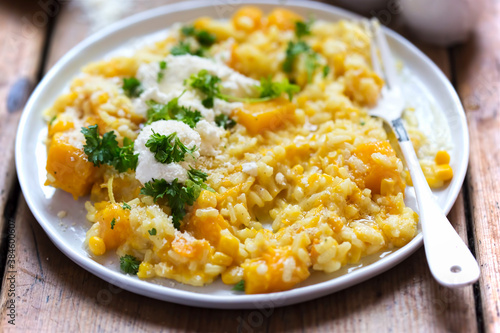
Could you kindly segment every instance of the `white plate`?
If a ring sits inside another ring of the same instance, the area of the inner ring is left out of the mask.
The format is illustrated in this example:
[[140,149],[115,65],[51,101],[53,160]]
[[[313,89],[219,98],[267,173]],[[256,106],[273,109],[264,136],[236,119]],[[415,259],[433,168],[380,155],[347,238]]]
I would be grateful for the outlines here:
[[[111,255],[96,261],[90,257],[83,247],[83,241],[89,225],[85,218],[84,197],[75,202],[68,193],[43,186],[45,179],[46,148],[43,142],[46,135],[46,125],[42,118],[42,111],[51,105],[85,64],[105,57],[114,50],[132,45],[139,38],[157,33],[175,22],[186,22],[201,16],[209,16],[219,19],[230,17],[240,5],[221,4],[216,5],[203,1],[177,3],[142,13],[119,22],[85,40],[63,57],[47,74],[29,99],[20,122],[16,143],[16,163],[19,180],[26,200],[32,212],[52,241],[62,252],[83,268],[107,281],[132,292],[167,301],[189,305],[217,308],[257,308],[288,305],[326,295],[366,280],[396,265],[422,245],[422,235],[417,235],[408,245],[391,253],[365,258],[362,265],[344,267],[334,274],[314,273],[308,280],[291,290],[270,294],[249,295],[233,292],[230,287],[219,281],[204,287],[193,287],[169,281],[159,285],[120,273],[116,260]],[[468,164],[469,144],[467,127],[463,109],[456,93],[447,79],[435,64],[414,46],[396,33],[386,29],[389,42],[394,54],[404,61],[405,66],[414,79],[410,90],[416,90],[413,96],[424,96],[420,99],[434,107],[448,124],[452,147],[451,162],[455,175],[448,187],[434,193],[444,211],[449,212],[460,190]],[[266,1],[253,1],[267,12],[277,6],[285,7],[307,16],[312,13],[316,18],[334,21],[344,18],[359,18],[354,14],[328,5],[306,1],[289,1],[285,3]],[[56,215],[61,210],[68,211],[68,216],[61,220]],[[416,208],[409,192],[407,204]]]

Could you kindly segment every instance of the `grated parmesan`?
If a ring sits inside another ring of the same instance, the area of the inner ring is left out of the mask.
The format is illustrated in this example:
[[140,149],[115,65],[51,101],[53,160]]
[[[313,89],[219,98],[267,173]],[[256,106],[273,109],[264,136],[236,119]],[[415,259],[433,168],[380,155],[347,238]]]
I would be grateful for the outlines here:
[[163,135],[168,135],[175,132],[182,143],[189,148],[200,147],[201,142],[201,138],[198,133],[182,122],[171,120],[160,120],[144,127],[136,140],[134,145],[135,153],[139,154],[136,172],[136,178],[143,184],[153,179],[164,179],[168,182],[172,182],[176,179],[183,184],[188,178],[187,171],[189,168],[188,162],[194,158],[199,158],[199,152],[195,151],[192,156],[188,154],[185,157],[185,162],[164,164],[159,162],[155,159],[154,154],[145,145],[147,141],[154,132]]

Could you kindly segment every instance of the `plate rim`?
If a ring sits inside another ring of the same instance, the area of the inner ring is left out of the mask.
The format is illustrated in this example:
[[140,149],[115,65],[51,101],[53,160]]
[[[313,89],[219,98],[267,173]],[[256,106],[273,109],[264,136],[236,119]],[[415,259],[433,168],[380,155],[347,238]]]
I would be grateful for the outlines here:
[[[395,266],[415,252],[423,243],[421,233],[403,247],[388,256],[358,270],[324,282],[285,291],[267,294],[241,295],[211,295],[176,289],[140,280],[110,269],[89,258],[84,258],[74,249],[68,245],[51,230],[53,226],[42,217],[29,190],[29,184],[23,172],[25,162],[22,155],[23,139],[29,117],[34,115],[34,109],[40,96],[58,73],[79,53],[95,43],[131,25],[143,23],[148,19],[177,12],[183,12],[217,5],[213,3],[199,0],[174,3],[155,8],[127,17],[84,39],[59,59],[38,84],[26,104],[18,126],[15,149],[16,170],[21,188],[26,202],[37,221],[58,249],[79,266],[106,281],[116,285],[121,288],[138,294],[174,303],[211,308],[232,309],[262,308],[262,304],[275,307],[294,304],[330,294],[357,284],[384,272]],[[469,134],[464,110],[457,93],[450,82],[438,66],[413,44],[397,33],[384,26],[385,33],[423,61],[437,76],[443,85],[457,110],[464,139],[464,155],[459,164],[466,163],[459,173],[454,175],[455,180],[451,183],[444,209],[446,213],[450,211],[459,194],[466,174],[469,157]],[[283,7],[295,6],[310,9],[324,10],[327,14],[334,14],[352,19],[358,19],[362,16],[328,4],[301,0],[291,0],[284,3],[278,0],[239,1],[235,7],[252,4],[257,5],[273,5]]]

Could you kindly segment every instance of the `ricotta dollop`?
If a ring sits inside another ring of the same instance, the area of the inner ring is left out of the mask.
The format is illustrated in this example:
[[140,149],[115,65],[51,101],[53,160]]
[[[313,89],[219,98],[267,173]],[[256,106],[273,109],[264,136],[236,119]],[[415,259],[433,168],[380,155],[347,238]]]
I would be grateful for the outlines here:
[[187,171],[189,168],[189,163],[195,158],[199,157],[201,153],[197,150],[191,155],[186,153],[185,161],[177,163],[162,163],[156,160],[153,153],[149,148],[145,146],[153,132],[167,136],[175,132],[182,143],[189,148],[200,147],[202,140],[198,132],[192,129],[185,123],[173,120],[160,120],[144,127],[135,141],[134,147],[135,153],[139,154],[136,170],[136,178],[143,184],[154,179],[165,179],[168,183],[172,182],[176,179],[183,184],[188,178]]
[[[202,70],[207,70],[210,74],[218,76],[221,80],[221,92],[233,96],[242,97],[255,95],[255,88],[259,83],[255,80],[247,77],[235,71],[219,61],[191,55],[174,56],[170,55],[165,58],[166,68],[162,70],[158,62],[143,64],[139,68],[136,76],[144,88],[144,92],[133,101],[135,112],[139,114],[145,115],[149,107],[146,102],[152,100],[162,104],[166,104],[173,99],[181,96],[178,101],[179,105],[200,111],[204,119],[200,121],[194,129],[201,136],[200,154],[206,156],[217,156],[218,148],[226,131],[214,123],[215,114],[230,114],[234,109],[243,106],[238,102],[229,102],[215,98],[213,110],[205,107],[200,103],[205,97],[199,90],[184,86],[184,81],[192,75],[196,75]],[[163,74],[161,79],[157,79],[160,72]]]

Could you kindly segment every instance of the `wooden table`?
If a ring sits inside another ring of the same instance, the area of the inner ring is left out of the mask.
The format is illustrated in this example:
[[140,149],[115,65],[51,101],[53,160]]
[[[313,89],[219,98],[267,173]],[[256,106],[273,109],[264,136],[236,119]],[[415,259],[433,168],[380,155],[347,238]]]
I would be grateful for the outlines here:
[[[481,265],[482,273],[480,280],[472,287],[452,290],[441,287],[431,278],[422,248],[400,265],[368,281],[323,298],[287,307],[259,310],[215,310],[184,306],[150,299],[119,289],[85,271],[57,250],[31,214],[20,191],[15,172],[13,153],[16,127],[24,105],[33,88],[60,57],[90,33],[93,27],[88,13],[74,2],[27,1],[4,1],[0,3],[0,196],[3,230],[0,265],[4,269],[7,255],[8,227],[15,227],[15,274],[9,273],[9,266],[5,269],[1,294],[1,330],[57,332],[120,331],[226,331],[230,332],[281,331],[400,332],[404,331],[421,332],[500,332],[500,247],[499,208],[500,196],[500,151],[496,148],[500,142],[500,33],[500,0],[489,0],[474,34],[465,44],[447,48],[426,45],[416,40],[400,25],[396,14],[392,25],[424,51],[445,73],[458,91],[466,110],[471,140],[471,153],[469,171],[460,195],[449,216],[458,232],[470,245]],[[172,2],[154,0],[122,1],[122,12],[115,12],[117,18]],[[9,323],[9,304],[12,274],[15,278],[15,327]]]

